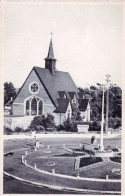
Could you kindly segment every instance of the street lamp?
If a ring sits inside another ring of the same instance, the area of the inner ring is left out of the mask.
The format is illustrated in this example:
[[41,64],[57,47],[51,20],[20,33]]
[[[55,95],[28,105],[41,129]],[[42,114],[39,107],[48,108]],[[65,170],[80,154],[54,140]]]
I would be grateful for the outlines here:
[[101,133],[100,144],[99,149],[100,151],[104,151],[103,138],[103,133],[104,119],[104,85],[102,86],[103,90],[102,88],[103,93],[102,100],[102,113],[101,126]]
[[103,93],[102,98],[102,109],[101,122],[101,135],[100,142],[99,151],[103,152],[104,150],[103,138],[103,134],[104,130],[103,132],[104,126],[104,97],[105,85],[102,85],[98,83],[96,84],[100,86],[100,90],[101,88]]
[[109,103],[109,85],[110,79],[108,78],[112,77],[108,74],[106,75],[106,79],[105,79],[107,83],[107,95],[106,108],[106,128],[105,132],[108,133],[108,117]]

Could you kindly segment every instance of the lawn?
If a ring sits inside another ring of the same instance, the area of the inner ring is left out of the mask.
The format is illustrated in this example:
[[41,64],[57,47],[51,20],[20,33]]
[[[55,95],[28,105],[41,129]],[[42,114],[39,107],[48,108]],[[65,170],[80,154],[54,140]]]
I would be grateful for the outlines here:
[[[52,169],[55,169],[56,173],[66,174],[71,175],[73,175],[74,170],[75,158],[76,157],[70,157],[70,155],[72,153],[67,153],[67,151],[63,149],[62,148],[58,149],[54,147],[49,149],[46,148],[39,151],[28,154],[26,158],[28,164],[34,167],[35,163],[39,169],[47,171],[52,172]],[[47,163],[54,163],[54,165],[52,164],[54,166],[48,166],[49,164]],[[63,156],[65,153],[69,156]],[[48,152],[50,153],[47,153]]]
[[98,178],[105,179],[107,174],[108,176],[109,174],[109,179],[119,179],[122,177],[119,175],[114,175],[116,174],[112,173],[112,169],[115,168],[121,169],[120,168],[120,166],[119,165],[115,165],[110,163],[106,163],[105,165],[99,166],[95,168],[90,169],[90,167],[88,170],[82,171],[80,172],[80,176],[85,177],[94,178]]

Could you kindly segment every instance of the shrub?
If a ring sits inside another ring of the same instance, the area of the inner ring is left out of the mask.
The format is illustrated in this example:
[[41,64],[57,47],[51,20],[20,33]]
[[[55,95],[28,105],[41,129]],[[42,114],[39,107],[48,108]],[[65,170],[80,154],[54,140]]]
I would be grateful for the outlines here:
[[56,126],[57,131],[65,130],[64,126],[60,124],[61,125]]
[[75,121],[71,118],[66,118],[68,119],[64,121],[63,124],[65,131],[77,132],[78,130],[77,129],[77,125],[76,121]]
[[30,125],[29,128],[30,129],[33,131],[39,132],[44,131],[48,129],[49,130],[53,130],[55,127],[54,118],[51,114],[47,114],[47,117],[46,117],[43,115],[34,117],[33,120],[32,120]]
[[89,125],[89,131],[100,131],[101,129],[101,125],[100,121],[92,121],[94,122],[90,122]]
[[121,127],[121,118],[111,118],[108,120],[108,124],[109,128],[117,129],[117,128]]
[[14,131],[17,133],[23,133],[24,131],[24,129],[20,127],[16,127]]
[[25,128],[25,133],[29,133],[32,132],[31,128],[27,128],[26,130]]
[[4,134],[6,135],[10,135],[14,132],[13,131],[12,129],[8,127],[4,127]]

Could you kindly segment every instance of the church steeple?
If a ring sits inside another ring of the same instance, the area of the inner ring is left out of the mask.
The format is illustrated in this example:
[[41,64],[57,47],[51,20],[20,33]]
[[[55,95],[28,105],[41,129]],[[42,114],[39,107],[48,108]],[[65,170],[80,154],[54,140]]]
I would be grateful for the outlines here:
[[49,48],[47,57],[45,59],[45,69],[49,69],[51,73],[51,74],[55,75],[56,69],[56,59],[54,57],[53,47],[52,40],[52,36],[51,38]]
[[52,42],[52,38],[51,38],[49,47],[48,54],[47,58],[54,58],[53,46]]

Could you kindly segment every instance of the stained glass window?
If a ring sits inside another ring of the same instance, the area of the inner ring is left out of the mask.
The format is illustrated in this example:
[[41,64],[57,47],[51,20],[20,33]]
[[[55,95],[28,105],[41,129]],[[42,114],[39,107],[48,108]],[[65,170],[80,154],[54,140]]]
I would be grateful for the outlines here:
[[43,113],[43,101],[39,98],[35,96],[34,97],[30,97],[26,102],[25,109],[26,109],[26,113],[24,114],[29,115],[42,115]]
[[39,91],[38,90],[39,88],[37,83],[32,83],[34,84],[31,84],[30,88],[31,92],[35,93]]

